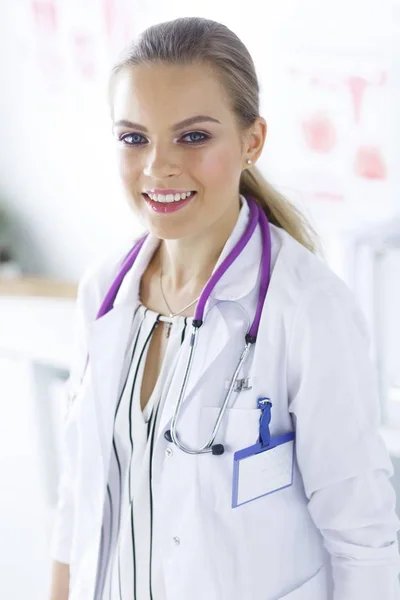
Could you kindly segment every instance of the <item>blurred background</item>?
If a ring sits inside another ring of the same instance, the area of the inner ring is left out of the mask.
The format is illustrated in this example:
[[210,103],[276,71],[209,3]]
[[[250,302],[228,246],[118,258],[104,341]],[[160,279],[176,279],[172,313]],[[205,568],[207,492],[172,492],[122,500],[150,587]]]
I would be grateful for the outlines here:
[[183,16],[201,16],[222,21],[241,37],[253,56],[261,85],[261,113],[270,125],[266,146],[258,166],[275,186],[302,209],[319,232],[326,262],[352,288],[366,317],[371,335],[371,354],[376,371],[382,414],[382,433],[396,468],[392,481],[400,497],[400,89],[400,0],[279,0],[214,2],[108,0],[0,0],[0,483],[0,597],[8,600],[47,599],[50,569],[49,545],[59,465],[59,435],[65,408],[64,384],[71,358],[75,287],[84,270],[114,249],[125,247],[141,228],[126,205],[118,179],[106,97],[109,69],[126,43],[150,24]]

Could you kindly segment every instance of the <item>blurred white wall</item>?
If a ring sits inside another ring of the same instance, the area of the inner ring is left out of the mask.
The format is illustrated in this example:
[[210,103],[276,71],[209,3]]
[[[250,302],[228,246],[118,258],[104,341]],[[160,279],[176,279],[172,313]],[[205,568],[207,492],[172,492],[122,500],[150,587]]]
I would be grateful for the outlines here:
[[[27,270],[74,280],[78,278],[85,265],[113,246],[131,238],[137,228],[120,190],[114,159],[114,148],[106,98],[106,87],[108,70],[116,53],[112,37],[108,35],[104,7],[105,3],[90,0],[85,2],[1,2],[0,9],[1,96],[0,101],[1,158],[0,163],[0,200],[9,204],[18,218],[19,228],[19,255]],[[80,35],[89,37],[90,45],[82,46]],[[33,5],[43,6],[42,12],[35,12]],[[132,15],[126,8],[121,19]],[[56,17],[52,16],[52,6],[57,9]]]
[[400,242],[398,248],[386,248],[376,257],[376,269],[379,284],[376,291],[377,303],[377,343],[378,364],[382,390],[381,395],[386,401],[384,405],[384,417],[390,425],[400,431],[400,317],[399,313],[400,299]]

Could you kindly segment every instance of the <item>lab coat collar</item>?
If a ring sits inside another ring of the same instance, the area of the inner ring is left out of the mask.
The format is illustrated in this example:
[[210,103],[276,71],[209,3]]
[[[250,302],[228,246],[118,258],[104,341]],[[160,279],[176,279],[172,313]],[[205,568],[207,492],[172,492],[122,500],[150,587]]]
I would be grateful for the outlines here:
[[[232,266],[226,271],[214,289],[212,296],[218,300],[229,300],[233,301],[238,300],[246,296],[252,291],[256,284],[260,265],[261,249],[261,238],[260,227],[257,226],[249,242],[236,259]],[[222,251],[213,271],[214,272],[230,253],[243,235],[248,224],[250,216],[250,209],[246,198],[242,195],[240,196],[242,204],[236,224]]]
[[[238,300],[246,296],[252,291],[256,284],[259,272],[261,251],[261,233],[258,225],[251,239],[232,265],[221,278],[212,292],[210,299],[219,300]],[[149,233],[144,243],[133,266],[124,278],[114,302],[114,306],[125,304],[131,305],[139,300],[140,281],[153,255],[160,243],[160,239]],[[250,217],[250,211],[248,203],[245,197],[241,195],[241,207],[237,221],[233,230],[224,247],[214,268],[213,273],[225,259],[243,235]]]

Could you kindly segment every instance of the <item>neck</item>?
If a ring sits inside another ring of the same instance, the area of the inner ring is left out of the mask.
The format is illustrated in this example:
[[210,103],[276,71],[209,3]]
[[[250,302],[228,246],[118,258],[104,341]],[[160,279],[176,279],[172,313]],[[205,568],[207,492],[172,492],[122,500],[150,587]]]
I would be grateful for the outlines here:
[[158,257],[159,267],[163,274],[163,282],[170,293],[178,293],[184,290],[195,293],[199,293],[209,279],[222,250],[234,228],[239,214],[239,205],[227,214],[209,230],[203,232],[196,237],[184,238],[173,240],[163,240],[159,248]]

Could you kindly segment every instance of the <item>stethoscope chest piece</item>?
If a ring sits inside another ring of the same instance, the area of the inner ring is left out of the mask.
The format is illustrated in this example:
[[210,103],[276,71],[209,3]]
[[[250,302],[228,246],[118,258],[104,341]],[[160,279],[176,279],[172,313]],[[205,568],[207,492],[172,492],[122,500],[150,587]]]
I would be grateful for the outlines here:
[[[167,441],[173,444],[188,454],[198,454],[211,453],[216,456],[224,454],[225,448],[223,444],[214,443],[224,416],[229,406],[230,397],[234,392],[243,366],[249,353],[250,347],[255,344],[269,284],[271,264],[271,239],[268,220],[265,214],[254,199],[249,198],[250,218],[245,231],[240,239],[228,255],[215,271],[205,287],[199,299],[192,324],[193,328],[190,338],[189,350],[186,368],[169,430],[165,431],[164,436]],[[234,373],[209,439],[204,445],[197,449],[189,448],[180,441],[177,429],[177,424],[181,408],[184,401],[186,388],[194,357],[194,352],[199,330],[203,324],[205,305],[212,291],[218,282],[246,246],[254,233],[257,223],[260,227],[263,246],[261,260],[260,287],[256,310],[253,322],[245,337],[245,345]],[[122,264],[121,269],[105,297],[97,315],[99,319],[113,308],[115,298],[126,274],[133,265],[146,238],[142,238],[129,253]],[[264,447],[269,444],[269,431],[270,409],[271,403],[268,404],[268,399],[264,398],[258,402],[266,400],[266,404],[258,405],[262,412],[260,419],[260,441]]]
[[[213,444],[208,451],[212,451],[210,452],[215,456],[221,455],[225,452],[225,448],[223,444]],[[167,430],[164,434],[164,438],[170,443],[173,443],[172,435],[171,434],[171,430]]]

